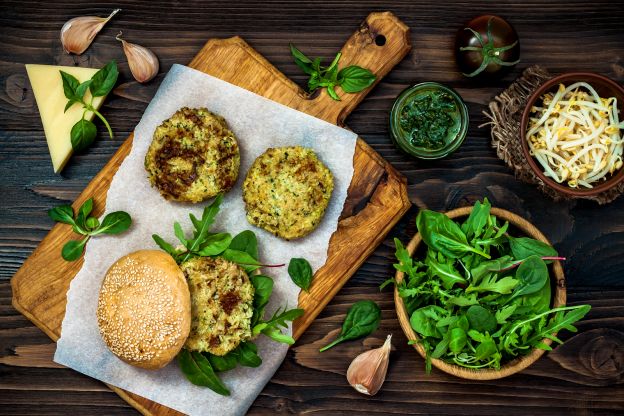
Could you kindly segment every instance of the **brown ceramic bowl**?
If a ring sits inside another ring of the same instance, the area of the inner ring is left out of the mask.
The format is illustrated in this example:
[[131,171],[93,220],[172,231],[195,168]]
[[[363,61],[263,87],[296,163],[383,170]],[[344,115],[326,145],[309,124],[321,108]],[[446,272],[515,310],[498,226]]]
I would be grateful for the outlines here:
[[624,88],[607,77],[593,73],[568,73],[557,76],[546,82],[532,94],[528,101],[523,113],[520,128],[520,138],[523,152],[528,163],[532,170],[543,183],[561,193],[573,197],[594,196],[603,192],[619,184],[624,178],[624,167],[616,172],[605,181],[596,182],[593,188],[588,189],[582,188],[572,188],[564,184],[558,183],[552,179],[545,176],[541,167],[537,161],[530,155],[528,143],[526,139],[526,135],[530,114],[530,110],[541,98],[543,94],[557,91],[558,85],[562,83],[567,86],[578,81],[584,81],[591,85],[601,97],[606,98],[614,96],[617,100],[621,118],[624,117]]
[[[509,376],[523,370],[539,359],[546,350],[536,348],[527,354],[502,365],[499,370],[491,369],[471,369],[448,363],[439,359],[431,359],[432,365],[442,371],[461,378],[476,380],[493,380]],[[533,225],[521,217],[503,209],[491,208],[491,213],[500,219],[508,221],[511,229],[514,234],[519,236],[524,235],[551,244],[544,235]],[[555,261],[549,268],[552,292],[551,308],[565,306],[566,296],[565,279],[560,261]],[[409,316],[402,297],[398,294],[398,289],[395,285],[394,298],[395,306],[401,327],[407,338],[412,341],[416,341],[420,338],[411,327]],[[450,219],[464,218],[470,215],[472,207],[464,207],[450,211],[446,214]],[[418,232],[406,247],[411,257],[417,252],[422,243],[422,238]],[[421,356],[425,359],[425,349],[417,343],[412,345]],[[404,279],[404,273],[396,271],[395,278],[398,283]],[[552,341],[545,338],[541,341],[550,346]]]

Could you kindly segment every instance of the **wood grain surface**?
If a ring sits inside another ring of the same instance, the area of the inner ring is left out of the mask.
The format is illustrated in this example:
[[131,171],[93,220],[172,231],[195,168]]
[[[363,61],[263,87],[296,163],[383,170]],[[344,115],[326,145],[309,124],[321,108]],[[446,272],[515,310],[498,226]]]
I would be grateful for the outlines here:
[[[620,414],[624,413],[624,215],[624,197],[604,207],[586,201],[552,202],[531,186],[518,182],[489,146],[489,130],[477,127],[487,119],[481,114],[490,98],[506,86],[527,66],[540,63],[553,72],[596,71],[624,83],[624,5],[621,1],[491,2],[360,1],[310,2],[123,2],[107,3],[3,1],[0,14],[0,218],[0,414],[36,415],[131,415],[137,412],[101,383],[54,364],[51,360],[54,348],[48,337],[12,308],[9,280],[52,227],[45,211],[55,205],[73,201],[131,132],[171,64],[189,62],[207,39],[241,36],[289,78],[304,87],[306,78],[293,63],[287,47],[291,41],[308,54],[330,59],[369,12],[389,9],[410,27],[412,51],[347,118],[346,123],[408,179],[410,201],[415,205],[324,310],[288,354],[286,360],[250,409],[250,414],[314,413],[319,414],[476,414],[493,415]],[[575,334],[562,333],[565,343],[519,374],[501,380],[476,382],[459,379],[436,370],[426,376],[423,361],[408,343],[399,326],[390,289],[379,293],[378,284],[392,274],[393,236],[407,242],[415,232],[414,219],[419,208],[445,210],[467,205],[486,195],[494,204],[531,220],[569,260],[565,262],[568,304],[589,303],[594,307]],[[102,138],[85,154],[74,157],[60,177],[53,174],[39,118],[23,65],[29,63],[99,66],[113,58],[120,60],[121,81],[102,109],[116,133],[114,140]],[[437,162],[419,162],[396,150],[387,135],[388,112],[398,92],[417,81],[441,81],[457,89],[470,107],[471,124],[466,141],[454,155]],[[469,18],[489,11],[510,19],[521,37],[522,63],[503,79],[478,83],[462,77],[455,67],[452,47],[455,33]],[[377,397],[360,396],[345,381],[348,362],[362,351],[382,343],[387,333],[393,333],[394,349],[386,382]],[[335,335],[351,303],[361,299],[375,299],[383,310],[382,326],[370,337],[338,346],[320,355],[317,349]],[[98,36],[89,50],[80,57],[64,55],[57,34],[67,18],[87,14],[105,15],[116,6],[124,9]],[[122,29],[126,39],[152,48],[161,60],[161,74],[145,87],[134,82],[114,36]]]

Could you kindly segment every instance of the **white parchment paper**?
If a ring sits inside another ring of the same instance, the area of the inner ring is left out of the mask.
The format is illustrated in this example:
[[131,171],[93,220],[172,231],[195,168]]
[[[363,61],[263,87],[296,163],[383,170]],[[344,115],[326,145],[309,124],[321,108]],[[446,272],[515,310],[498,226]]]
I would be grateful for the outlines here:
[[[225,416],[244,413],[277,369],[286,354],[287,346],[261,336],[256,340],[263,363],[256,369],[240,367],[220,375],[232,393],[229,397],[220,396],[208,389],[195,386],[186,380],[175,361],[159,371],[145,370],[128,365],[114,356],[103,343],[97,326],[96,311],[99,288],[106,271],[119,257],[140,249],[157,248],[150,235],[156,233],[174,243],[173,222],[179,220],[187,233],[191,229],[188,214],[200,215],[206,203],[193,205],[173,203],[164,200],[156,190],[150,187],[143,165],[144,158],[156,127],[183,106],[204,107],[224,117],[237,137],[241,151],[241,167],[238,181],[234,189],[226,194],[213,229],[235,234],[245,229],[252,229],[258,237],[261,260],[270,264],[287,263],[291,257],[306,257],[315,271],[324,264],[330,237],[335,230],[353,173],[352,163],[356,140],[354,133],[279,104],[216,78],[180,65],[173,65],[136,129],[132,149],[113,179],[107,197],[106,213],[123,209],[132,216],[133,224],[129,231],[119,236],[102,236],[91,240],[86,249],[84,265],[72,282],[67,297],[67,307],[54,360],[85,374],[188,414]],[[335,186],[327,212],[319,227],[304,239],[286,242],[246,222],[241,184],[252,161],[268,147],[300,145],[312,148],[333,173]],[[266,312],[272,313],[278,306],[296,307],[299,290],[290,279],[284,268],[264,270],[275,279],[273,298]]]

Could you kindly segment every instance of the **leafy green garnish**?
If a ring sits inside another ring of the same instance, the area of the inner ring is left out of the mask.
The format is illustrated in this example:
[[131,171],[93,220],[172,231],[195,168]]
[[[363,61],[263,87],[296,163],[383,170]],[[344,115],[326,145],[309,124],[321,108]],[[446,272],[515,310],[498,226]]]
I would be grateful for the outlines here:
[[308,83],[308,88],[309,92],[313,92],[318,88],[326,88],[329,96],[333,99],[339,101],[340,99],[334,88],[340,86],[345,93],[357,93],[371,86],[375,82],[376,77],[370,70],[354,65],[338,70],[338,63],[342,53],[337,53],[331,64],[327,67],[322,67],[320,57],[312,60],[291,44],[290,49],[296,64],[302,71],[310,76]]
[[64,245],[61,252],[63,258],[67,261],[75,261],[82,255],[85,246],[91,237],[101,234],[118,234],[127,230],[130,226],[132,222],[130,215],[123,211],[112,212],[106,215],[101,222],[95,217],[89,216],[93,208],[93,198],[89,198],[80,207],[75,217],[71,205],[64,205],[58,206],[49,210],[48,214],[51,219],[57,222],[72,225],[73,232],[86,236],[80,240],[71,240]]
[[295,284],[303,290],[308,291],[312,281],[313,276],[313,272],[310,263],[306,259],[302,258],[292,258],[289,263],[288,267],[288,271],[289,275]]
[[349,310],[342,327],[342,330],[338,338],[318,351],[322,352],[344,341],[360,338],[368,335],[377,329],[381,320],[381,311],[378,305],[374,302],[370,300],[363,300],[355,303]]
[[[91,79],[81,83],[72,75],[60,70],[62,81],[64,94],[68,101],[64,109],[64,113],[75,104],[81,104],[84,109],[82,117],[71,129],[70,136],[72,147],[76,152],[81,152],[90,146],[93,142],[97,134],[97,129],[94,123],[84,118],[87,112],[93,112],[105,125],[111,138],[113,137],[112,129],[107,121],[103,116],[93,105],[95,97],[105,96],[113,89],[118,77],[117,63],[113,60],[95,73]],[[91,100],[87,103],[84,97],[88,89],[91,93]]]
[[[248,273],[263,267],[280,267],[285,265],[264,265],[259,262],[257,238],[252,231],[246,230],[233,237],[227,233],[214,233],[209,230],[218,213],[223,198],[219,194],[212,203],[204,208],[201,218],[196,218],[193,214],[189,215],[193,228],[192,236],[188,237],[178,222],[174,223],[174,232],[182,247],[175,247],[156,234],[152,236],[159,247],[168,253],[180,264],[194,257],[220,257],[238,264]],[[258,367],[262,362],[255,345],[250,339],[239,344],[237,348],[220,357],[207,352],[199,353],[183,349],[178,356],[180,367],[187,378],[194,384],[207,387],[222,395],[229,395],[229,391],[219,378],[216,373],[231,370],[239,364],[248,367]],[[251,320],[251,331],[253,337],[263,334],[278,342],[292,345],[295,341],[291,336],[282,332],[282,328],[288,328],[288,323],[303,315],[303,309],[279,309],[268,319],[263,318],[273,290],[273,281],[270,277],[258,274],[250,274],[249,278],[254,288],[253,313]],[[57,213],[59,219],[66,220],[67,211],[61,211]]]
[[422,261],[415,261],[397,238],[395,239],[397,263],[393,267],[405,273],[405,278],[396,286],[410,317],[410,325],[419,336],[418,341],[426,351],[426,370],[430,371],[432,357],[471,369],[496,368],[518,356],[527,354],[534,348],[551,349],[543,342],[544,338],[562,342],[553,334],[562,329],[577,331],[573,323],[583,318],[590,309],[590,305],[583,305],[550,309],[551,291],[547,262],[565,259],[558,256],[555,249],[543,242],[526,237],[512,237],[507,233],[508,223],[500,224],[497,218],[490,214],[490,202],[486,199],[476,203],[469,217],[460,225],[441,214],[423,210],[417,217],[418,230],[426,246]]

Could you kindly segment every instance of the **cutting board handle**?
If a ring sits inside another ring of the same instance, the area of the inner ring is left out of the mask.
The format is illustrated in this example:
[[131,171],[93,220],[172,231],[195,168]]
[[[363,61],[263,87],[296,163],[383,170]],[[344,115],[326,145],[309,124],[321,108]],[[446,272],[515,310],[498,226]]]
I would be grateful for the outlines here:
[[[354,64],[370,70],[377,76],[375,83],[370,87],[358,93],[346,94],[339,87],[335,89],[342,101],[336,101],[331,98],[324,89],[317,95],[312,95],[301,110],[305,112],[318,113],[319,108],[325,109],[325,114],[314,114],[318,117],[342,126],[345,119],[356,107],[376,84],[397,64],[404,58],[411,48],[409,33],[409,28],[391,12],[375,12],[368,15],[357,31],[350,37],[341,50],[342,54],[339,64],[340,69]],[[309,105],[311,111],[306,111]]]

